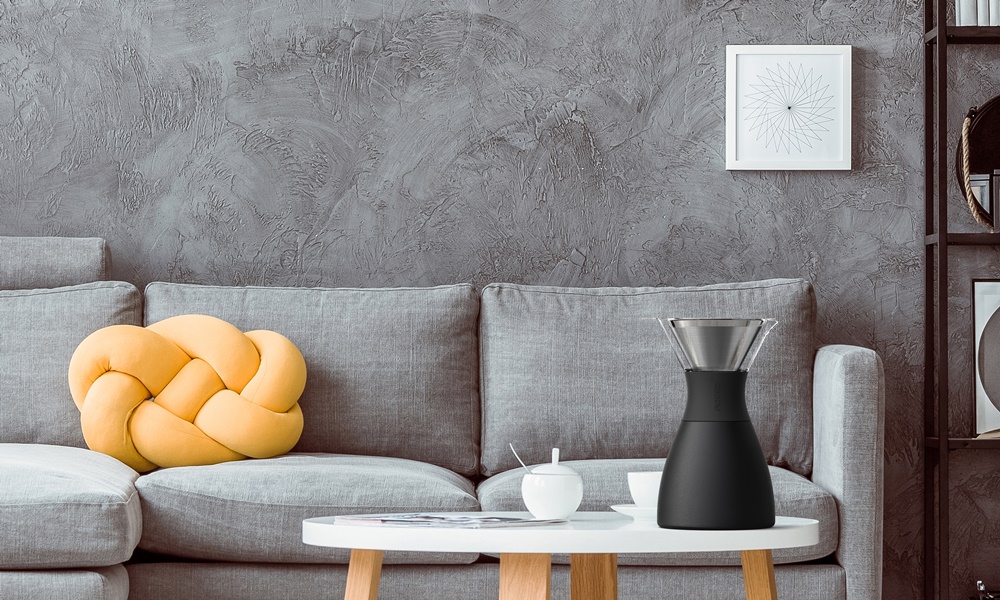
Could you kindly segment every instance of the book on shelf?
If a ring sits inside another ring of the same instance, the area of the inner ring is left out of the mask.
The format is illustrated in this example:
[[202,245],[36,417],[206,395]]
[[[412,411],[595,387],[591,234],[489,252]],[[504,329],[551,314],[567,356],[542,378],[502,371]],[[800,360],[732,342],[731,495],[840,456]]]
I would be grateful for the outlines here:
[[989,431],[977,435],[975,439],[1000,439],[1000,429]]
[[530,526],[560,524],[567,523],[567,519],[538,519],[528,518],[484,515],[480,516],[439,513],[399,513],[393,514],[345,515],[334,517],[335,523],[346,525],[424,527],[441,528],[461,528],[474,529]]
[[974,26],[978,24],[978,4],[977,0],[956,0],[956,24],[960,26]]
[[1000,0],[955,0],[955,23],[959,26],[996,26],[1000,25]]

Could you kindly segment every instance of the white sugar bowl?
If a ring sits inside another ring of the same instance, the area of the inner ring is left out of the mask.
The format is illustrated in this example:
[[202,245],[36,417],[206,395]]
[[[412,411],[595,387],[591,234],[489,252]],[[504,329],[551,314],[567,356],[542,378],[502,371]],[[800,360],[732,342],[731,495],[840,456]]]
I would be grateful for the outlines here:
[[529,512],[537,519],[565,519],[576,511],[583,499],[583,486],[582,477],[574,470],[559,463],[559,448],[552,448],[552,462],[535,467],[530,473],[523,476],[521,488],[522,497]]

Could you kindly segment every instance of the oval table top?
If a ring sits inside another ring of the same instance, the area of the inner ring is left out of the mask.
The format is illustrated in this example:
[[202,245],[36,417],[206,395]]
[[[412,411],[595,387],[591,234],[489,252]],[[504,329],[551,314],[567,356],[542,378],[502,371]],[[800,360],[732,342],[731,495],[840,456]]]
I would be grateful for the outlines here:
[[[311,545],[354,549],[446,552],[602,554],[737,551],[809,546],[818,543],[819,535],[818,520],[778,516],[774,528],[752,530],[694,530],[662,529],[652,520],[635,520],[615,512],[577,512],[562,524],[483,528],[456,528],[421,526],[362,525],[335,523],[333,517],[310,518],[303,521],[302,542]],[[430,513],[435,514],[532,518],[528,512],[471,512],[467,513]]]

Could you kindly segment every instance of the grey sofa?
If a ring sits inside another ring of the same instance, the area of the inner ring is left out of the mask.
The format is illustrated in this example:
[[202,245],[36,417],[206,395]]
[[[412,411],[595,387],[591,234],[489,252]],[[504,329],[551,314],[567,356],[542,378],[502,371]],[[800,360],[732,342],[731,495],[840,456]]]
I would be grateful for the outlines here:
[[[878,356],[872,350],[840,345],[815,348],[815,298],[808,282],[790,279],[682,288],[563,288],[502,284],[383,289],[244,288],[151,283],[142,294],[129,283],[107,281],[107,249],[100,239],[0,238],[0,400],[0,598],[168,599],[181,598],[337,598],[343,593],[348,552],[302,545],[300,520],[330,514],[422,510],[523,510],[510,441],[529,462],[544,462],[553,446],[584,476],[583,510],[608,510],[610,505],[629,502],[625,473],[660,469],[683,411],[685,391],[682,372],[652,316],[748,314],[780,320],[750,374],[747,403],[771,469],[779,514],[820,519],[820,543],[814,547],[775,551],[778,592],[785,598],[871,600],[881,596],[883,374]],[[187,312],[215,315],[245,329],[266,328],[284,333],[302,350],[310,373],[301,404],[307,424],[295,451],[280,458],[161,470],[141,476],[112,458],[86,450],[65,379],[69,358],[79,341],[97,328],[116,323],[147,324]],[[743,597],[738,554],[620,556],[619,581],[621,599]],[[494,557],[464,554],[386,553],[380,598],[497,598],[498,565]],[[567,557],[553,556],[553,598],[568,598]]]

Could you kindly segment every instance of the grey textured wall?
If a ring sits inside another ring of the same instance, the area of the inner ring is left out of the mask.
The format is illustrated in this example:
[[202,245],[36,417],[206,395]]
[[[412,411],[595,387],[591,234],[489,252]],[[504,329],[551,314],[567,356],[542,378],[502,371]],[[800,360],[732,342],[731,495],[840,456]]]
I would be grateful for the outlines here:
[[[502,281],[575,285],[690,284],[784,276],[805,276],[817,285],[822,341],[874,346],[885,360],[887,379],[885,597],[919,598],[921,563],[922,162],[921,9],[915,0],[598,1],[594,0],[230,1],[70,2],[55,0],[14,5],[8,0],[0,3],[0,233],[100,236],[111,241],[115,277],[141,285],[152,280],[231,284],[385,286]],[[724,170],[725,44],[850,44],[854,46],[854,169],[850,172],[728,172]]]

